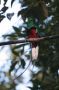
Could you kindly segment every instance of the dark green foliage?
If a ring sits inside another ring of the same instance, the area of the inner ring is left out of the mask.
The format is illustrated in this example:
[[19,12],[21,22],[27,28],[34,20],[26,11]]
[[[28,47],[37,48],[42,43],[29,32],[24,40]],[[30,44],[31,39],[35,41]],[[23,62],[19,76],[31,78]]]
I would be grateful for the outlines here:
[[[21,3],[22,4],[22,7],[28,7],[20,11],[18,14],[18,15],[21,14],[23,18],[25,21],[26,17],[32,17],[33,16],[34,18],[38,18],[39,19],[39,21],[41,20],[47,16],[47,10],[44,12],[43,7],[45,8],[47,8],[45,7],[45,3],[42,3],[42,1],[41,1],[40,0],[38,1],[38,0],[34,0],[34,1],[32,0],[31,2],[30,0],[23,0],[25,2]],[[42,5],[43,4],[43,6]],[[43,13],[45,13],[43,14]],[[46,14],[46,15],[45,15]]]
[[23,69],[25,67],[25,63],[24,59],[21,59],[21,65]]
[[44,89],[42,90],[53,90],[51,89],[55,90],[58,90],[59,88],[58,84],[59,82],[59,76],[57,79],[53,77],[49,76],[51,77],[46,77],[45,80],[44,79],[41,87]]
[[16,40],[17,38],[17,34],[15,33],[11,33],[13,34],[7,34],[3,35],[4,38],[8,38],[7,37],[11,40]]
[[14,29],[16,34],[19,36],[20,36],[20,34],[21,30],[18,28],[14,26],[13,27]]
[[12,64],[10,68],[9,73],[13,71],[15,67],[15,66],[18,62],[19,61],[16,61],[12,62]]
[[18,28],[14,26],[13,27],[13,28],[17,36],[18,37],[22,38],[20,37],[26,37],[26,32],[21,30],[23,29],[21,28],[22,27]]
[[[11,40],[18,40],[20,38],[25,37],[26,39],[27,35],[26,32],[28,28],[29,31],[29,29],[32,25],[36,27],[38,30],[38,32],[41,38],[43,36],[55,35],[59,35],[59,5],[59,0],[53,0],[55,1],[50,0],[42,0],[43,1],[44,1],[44,4],[48,4],[49,3],[48,7],[47,5],[48,10],[48,14],[46,10],[45,14],[42,6],[43,4],[40,3],[41,0],[25,0],[19,0],[20,3],[21,1],[22,7],[26,7],[24,8],[18,12],[18,16],[21,15],[23,20],[24,20],[24,25],[25,23],[27,27],[25,28],[23,25],[22,27],[26,30],[23,32],[21,27],[17,28],[18,27],[13,26],[13,28],[15,32],[15,33],[8,35],[4,35],[4,38],[8,37]],[[35,90],[59,90],[59,72],[58,74],[59,66],[59,36],[57,38],[55,37],[54,39],[50,39],[52,38],[51,36],[49,40],[49,38],[45,40],[43,40],[37,43],[39,43],[39,55],[38,60],[35,64],[36,66],[40,68],[41,66],[43,69],[40,76],[40,72],[38,72],[35,76],[35,77],[34,81],[32,77],[33,86],[34,87],[30,89]],[[28,43],[23,44],[23,43],[19,45],[12,46],[12,52],[16,57],[20,57],[23,53],[24,49],[24,46],[28,44]],[[45,25],[45,29],[42,29],[42,27],[38,27],[41,25],[39,24],[43,25],[43,22],[46,18],[47,17],[51,15],[55,16],[54,17],[51,22],[47,25]],[[15,69],[15,65],[17,65],[18,61],[15,60],[14,64],[13,62],[10,68],[10,72],[11,72]],[[22,68],[24,68],[26,63],[25,62],[23,59],[19,58],[21,63]],[[15,0],[12,0],[11,5],[12,6]],[[2,21],[4,17],[4,16],[0,16],[1,18]],[[44,77],[41,79],[41,74],[42,76]],[[22,50],[19,48],[23,47]],[[27,21],[25,20],[28,19]],[[14,59],[16,59],[15,57]],[[34,78],[34,75],[33,76]]]
[[4,15],[0,15],[0,22],[6,17]]

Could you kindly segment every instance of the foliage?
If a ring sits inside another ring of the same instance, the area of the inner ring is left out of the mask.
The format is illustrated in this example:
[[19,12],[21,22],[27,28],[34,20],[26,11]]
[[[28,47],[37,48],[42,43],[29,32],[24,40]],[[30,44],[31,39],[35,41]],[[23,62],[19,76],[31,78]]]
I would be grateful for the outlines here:
[[[24,25],[26,25],[18,28],[14,26],[13,27],[13,28],[15,32],[16,33],[14,33],[10,35],[6,35],[3,37],[9,37],[10,40],[18,40],[18,39],[23,37],[24,39],[24,36],[26,40],[27,35],[26,33],[28,29],[32,26],[36,26],[38,30],[39,35],[42,37],[42,36],[55,35],[59,35],[59,0],[19,0],[20,4],[21,2],[22,8],[18,13],[18,16],[21,15],[23,20],[24,20]],[[36,66],[40,68],[41,66],[43,69],[42,71],[37,73],[38,74],[33,75],[32,81],[33,83],[33,88],[30,89],[35,90],[53,90],[51,89],[55,90],[59,90],[59,84],[58,86],[59,80],[59,72],[58,74],[59,66],[59,43],[58,39],[52,39],[48,40],[44,40],[37,43],[39,43],[39,55],[38,60],[35,64]],[[20,59],[20,60],[19,62],[19,57],[21,57],[21,53],[22,55],[24,49],[24,45],[27,45],[28,43],[24,44],[16,45],[13,46],[12,44],[11,47],[13,54],[14,58],[13,56],[13,61],[11,66],[10,69],[9,73],[10,73],[14,70],[16,65],[20,62],[19,69],[21,65],[24,69],[25,63],[25,62]],[[48,24],[44,23],[44,20],[49,16],[50,16],[53,15],[53,19]],[[0,16],[1,20],[5,17],[4,16]],[[12,5],[14,1],[15,0],[12,0],[11,5],[12,7]],[[45,27],[43,30],[43,25],[45,25]],[[24,31],[22,31],[22,28],[24,28]],[[22,46],[22,50],[20,49]],[[5,2],[6,4],[6,1]]]

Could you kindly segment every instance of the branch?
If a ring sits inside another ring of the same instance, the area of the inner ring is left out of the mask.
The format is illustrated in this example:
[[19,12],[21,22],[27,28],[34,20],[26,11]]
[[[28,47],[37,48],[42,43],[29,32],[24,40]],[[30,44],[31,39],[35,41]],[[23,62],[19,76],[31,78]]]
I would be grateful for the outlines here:
[[55,39],[59,38],[59,35],[54,35],[52,36],[43,37],[37,38],[32,38],[21,40],[15,40],[3,42],[0,42],[0,46],[4,45],[17,44],[27,42],[39,42],[43,40]]

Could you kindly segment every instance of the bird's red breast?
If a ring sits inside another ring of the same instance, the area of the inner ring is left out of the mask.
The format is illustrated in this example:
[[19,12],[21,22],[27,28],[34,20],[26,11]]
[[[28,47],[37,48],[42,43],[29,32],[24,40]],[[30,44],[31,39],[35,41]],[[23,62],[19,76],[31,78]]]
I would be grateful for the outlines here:
[[[28,34],[28,38],[38,38],[39,37],[35,27],[31,27],[33,28],[30,28],[30,30]],[[36,47],[38,44],[37,42],[32,42],[32,47]]]
[[38,34],[35,28],[31,28],[29,34],[28,33],[28,38],[38,38]]

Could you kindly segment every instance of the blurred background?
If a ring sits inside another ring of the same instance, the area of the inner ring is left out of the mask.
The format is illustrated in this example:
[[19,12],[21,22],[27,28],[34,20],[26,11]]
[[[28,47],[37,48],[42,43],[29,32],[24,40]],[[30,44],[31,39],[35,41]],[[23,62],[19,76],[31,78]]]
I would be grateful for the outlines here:
[[[53,39],[49,39],[43,40],[38,42],[39,48],[38,59],[37,61],[33,63],[32,61],[31,52],[32,48],[31,47],[31,43],[29,42],[25,42],[17,44],[6,45],[2,45],[1,47],[1,43],[0,46],[0,90],[59,90],[59,55],[59,37]],[[8,41],[15,40],[26,40],[27,36],[27,30],[29,30],[33,26],[37,28],[39,36],[41,37],[52,36],[53,38],[53,35],[59,36],[59,0],[0,0],[1,1],[0,8],[0,43]]]

